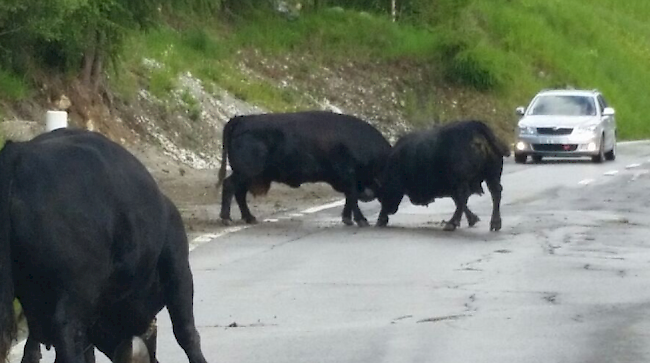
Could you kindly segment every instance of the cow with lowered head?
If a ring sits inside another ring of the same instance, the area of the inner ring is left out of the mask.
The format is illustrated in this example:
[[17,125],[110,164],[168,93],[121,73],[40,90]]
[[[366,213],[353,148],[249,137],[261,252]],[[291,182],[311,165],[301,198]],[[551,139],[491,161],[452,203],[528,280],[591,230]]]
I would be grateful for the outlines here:
[[29,336],[23,362],[34,362],[40,358],[39,344],[55,347],[56,363],[80,363],[94,360],[91,347],[95,346],[113,361],[128,361],[123,355],[136,350],[137,346],[131,344],[132,337],[143,335],[150,327],[151,321],[164,306],[168,309],[177,341],[186,353],[190,362],[205,363],[193,314],[193,281],[188,259],[189,252],[187,239],[179,212],[170,200],[161,193],[154,180],[143,165],[125,149],[100,134],[76,130],[56,130],[26,142],[8,142],[0,152],[0,361],[6,358],[15,330],[13,297],[20,299],[29,329]]
[[[358,200],[367,201],[373,200],[377,187],[376,180],[390,152],[390,145],[378,130],[369,124],[353,116],[321,111],[291,113],[238,116],[230,119],[223,129],[223,148],[222,161],[217,187],[222,183],[222,204],[220,216],[225,224],[231,223],[230,209],[233,194],[237,202],[243,219],[248,223],[256,222],[247,205],[246,196],[249,191],[254,195],[265,194],[269,189],[272,182],[280,182],[296,188],[306,182],[326,182],[336,190],[345,194],[346,200],[342,215],[343,224],[353,225],[352,217],[359,226],[365,226],[369,224],[358,207]],[[232,168],[232,174],[225,179],[227,160]]]
[[428,205],[436,198],[451,197],[456,205],[456,210],[451,219],[445,223],[444,230],[453,231],[459,226],[463,212],[466,216],[471,227],[480,220],[466,205],[471,194],[483,194],[481,184],[485,181],[492,198],[493,207],[490,230],[497,231],[501,229],[500,205],[502,189],[500,181],[503,167],[503,157],[510,154],[508,147],[498,139],[487,125],[479,121],[460,121],[423,131],[411,133],[399,139],[392,151],[380,181],[381,188],[377,196],[382,205],[376,226],[387,226],[388,216],[396,213],[404,195],[408,195],[413,205]]

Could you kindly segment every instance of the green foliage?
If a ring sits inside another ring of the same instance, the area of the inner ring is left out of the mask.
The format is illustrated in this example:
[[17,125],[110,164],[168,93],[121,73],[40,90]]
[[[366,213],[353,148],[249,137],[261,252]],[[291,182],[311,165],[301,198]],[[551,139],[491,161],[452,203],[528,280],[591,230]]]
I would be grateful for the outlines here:
[[85,72],[90,74],[91,66],[101,71],[103,64],[118,57],[122,50],[123,43],[133,30],[137,31],[151,27],[159,22],[162,8],[172,12],[177,9],[185,11],[194,11],[206,14],[217,9],[219,2],[205,0],[64,0],[4,0],[0,6],[0,66],[26,74],[33,67],[45,67],[61,71],[81,71],[80,65],[85,65]]
[[507,61],[500,52],[482,43],[478,43],[470,48],[461,49],[453,55],[450,59],[446,59],[446,75],[449,80],[453,82],[457,82],[474,88],[480,91],[486,91],[496,89],[503,86],[506,83],[507,71],[506,67]]
[[[43,67],[56,71],[77,72],[87,54],[95,52],[101,57],[115,60],[114,74],[110,76],[111,87],[131,98],[141,82],[153,93],[163,96],[173,89],[178,75],[188,71],[206,81],[212,81],[237,95],[273,110],[298,108],[309,103],[297,91],[278,87],[262,79],[252,79],[237,65],[236,52],[253,48],[272,58],[305,53],[320,64],[399,62],[431,71],[426,78],[432,87],[444,87],[448,83],[492,98],[509,109],[526,102],[541,88],[570,86],[601,89],[616,110],[622,138],[650,137],[650,124],[644,121],[650,107],[645,98],[650,92],[650,22],[650,3],[646,0],[478,0],[396,0],[398,22],[393,22],[390,16],[391,0],[302,0],[303,10],[298,17],[275,12],[276,0],[2,0],[0,8],[0,99],[19,100],[30,94],[26,74]],[[414,118],[423,120],[445,112],[443,104],[434,102],[430,95],[414,94],[408,103]],[[161,67],[145,65],[143,58],[158,63]]]
[[479,18],[485,34],[484,38],[489,40],[493,49],[509,58],[516,67],[509,70],[512,80],[508,84],[508,97],[518,104],[524,104],[539,88],[572,86],[586,89],[598,88],[616,109],[620,136],[628,139],[650,136],[650,124],[644,121],[650,110],[650,106],[645,99],[650,90],[650,68],[646,67],[650,55],[650,24],[646,20],[650,15],[650,3],[642,0],[627,0],[624,6],[613,0],[594,2],[586,0],[528,0],[504,1],[474,0],[473,9],[475,18]]
[[16,101],[24,99],[28,94],[28,87],[24,80],[20,77],[13,73],[8,72],[0,68],[0,98],[12,101]]
[[[120,78],[129,75],[145,74],[148,81],[148,91],[160,98],[167,98],[172,90],[176,88],[176,80],[181,73],[189,72],[204,81],[203,86],[210,92],[212,82],[243,100],[250,100],[263,107],[272,111],[288,111],[306,107],[309,101],[295,90],[282,88],[270,82],[259,79],[251,79],[238,67],[233,64],[232,55],[237,46],[234,40],[218,41],[218,36],[208,29],[191,28],[187,30],[177,31],[168,27],[161,27],[139,34],[129,39],[125,44],[125,50],[119,70]],[[201,110],[198,104],[187,92],[183,92],[181,98],[187,104],[190,117],[199,119]],[[142,64],[145,59],[149,65]]]
[[167,70],[164,69],[160,70],[156,70],[152,71],[149,77],[149,81],[148,90],[154,95],[160,98],[166,97],[176,86],[176,74]]
[[201,111],[200,105],[198,101],[191,95],[189,91],[186,90],[181,93],[181,99],[186,106],[187,106],[187,110],[186,110],[188,114],[190,119],[194,121],[198,121],[200,119]]
[[278,54],[292,51],[316,54],[324,60],[343,60],[353,58],[358,61],[395,59],[404,57],[429,58],[432,50],[437,43],[438,39],[435,34],[421,27],[394,23],[385,16],[378,16],[346,10],[327,9],[321,12],[305,14],[297,19],[291,20],[278,16],[259,14],[254,18],[238,24],[233,41],[240,47],[253,47]]

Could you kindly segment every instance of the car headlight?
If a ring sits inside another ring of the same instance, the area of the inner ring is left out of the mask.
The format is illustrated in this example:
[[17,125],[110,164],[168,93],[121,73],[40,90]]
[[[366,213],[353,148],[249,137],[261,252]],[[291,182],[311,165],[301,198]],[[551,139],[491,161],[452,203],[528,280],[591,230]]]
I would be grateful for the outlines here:
[[519,134],[522,135],[532,135],[536,134],[536,128],[532,127],[519,126]]
[[580,126],[575,128],[575,132],[578,134],[583,134],[583,135],[587,134],[590,135],[594,134],[597,128],[598,128],[598,124],[594,124],[596,125]]

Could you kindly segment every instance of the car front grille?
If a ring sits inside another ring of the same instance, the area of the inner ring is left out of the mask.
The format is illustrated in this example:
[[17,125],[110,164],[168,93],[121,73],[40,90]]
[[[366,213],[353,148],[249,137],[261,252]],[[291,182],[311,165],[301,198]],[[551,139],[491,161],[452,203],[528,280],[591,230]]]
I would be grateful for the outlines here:
[[532,144],[534,152],[535,151],[558,152],[571,152],[576,150],[578,145],[576,144]]
[[546,127],[544,128],[537,128],[537,133],[543,135],[568,135],[572,133],[573,129],[571,128],[554,128]]

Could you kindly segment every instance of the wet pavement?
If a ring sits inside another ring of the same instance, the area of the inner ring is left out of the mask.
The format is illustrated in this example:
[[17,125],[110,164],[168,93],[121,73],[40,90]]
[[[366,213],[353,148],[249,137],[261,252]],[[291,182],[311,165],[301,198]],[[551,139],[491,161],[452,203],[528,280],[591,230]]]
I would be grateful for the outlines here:
[[[347,227],[340,222],[341,207],[335,204],[275,218],[252,227],[239,226],[218,235],[208,236],[194,244],[191,259],[195,282],[195,313],[205,355],[210,362],[356,362],[501,362],[650,362],[650,217],[650,142],[619,145],[617,161],[594,164],[587,159],[517,165],[509,157],[504,168],[502,213],[503,230],[489,233],[491,202],[489,195],[470,197],[469,207],[482,219],[474,228],[468,228],[465,221],[456,232],[443,232],[440,221],[451,217],[454,207],[450,199],[439,200],[427,207],[414,207],[405,201],[386,229]],[[159,362],[187,362],[174,339],[165,310],[159,316]],[[375,202],[362,205],[365,215],[374,223],[380,206]],[[43,361],[53,361],[50,352]]]

